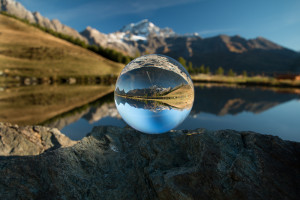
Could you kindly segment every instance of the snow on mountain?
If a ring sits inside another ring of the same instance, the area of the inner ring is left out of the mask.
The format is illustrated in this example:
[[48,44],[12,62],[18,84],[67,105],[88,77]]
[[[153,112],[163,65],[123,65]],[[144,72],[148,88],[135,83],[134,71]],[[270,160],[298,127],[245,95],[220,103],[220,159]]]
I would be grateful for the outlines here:
[[177,34],[173,30],[169,28],[165,28],[161,29],[148,20],[144,19],[139,22],[135,23],[131,23],[125,26],[119,31],[112,33],[107,34],[99,32],[98,30],[90,27],[87,27],[81,34],[88,39],[89,43],[102,46],[102,47],[115,49],[124,53],[128,55],[134,56],[138,50],[139,45],[147,43],[149,37],[157,36],[162,38],[166,38],[171,36],[175,36]]
[[[125,26],[119,31],[113,33],[105,34],[100,32],[96,29],[90,28],[92,27],[87,27],[82,33],[86,38],[88,34],[89,35],[93,35],[93,36],[99,43],[100,44],[105,46],[109,43],[118,42],[123,41],[121,42],[140,41],[146,41],[148,36],[152,35],[164,37],[167,37],[176,35],[174,31],[172,29],[168,28],[164,28],[162,29],[156,26],[151,22],[150,22],[146,19],[144,19],[139,22],[135,23],[131,23]],[[89,32],[91,33],[86,33]]]
[[167,27],[162,29],[158,27],[151,22],[150,23],[148,19],[144,19],[139,22],[135,23],[131,23],[123,27],[120,31],[121,32],[129,33],[134,35],[136,36],[148,38],[146,37],[150,35],[150,34],[164,37],[168,37],[174,35],[175,35],[175,33],[172,29],[168,28]]
[[89,40],[91,39],[95,41],[92,41],[98,43],[103,46],[107,46],[109,43],[113,43],[115,42],[120,43],[121,41],[124,37],[125,33],[118,32],[107,34],[99,32],[98,30],[91,27],[87,27],[81,34],[85,35],[84,36],[89,38]]
[[246,39],[239,36],[233,36],[223,35],[207,38],[201,38],[197,33],[191,34],[176,34],[171,28],[160,28],[146,19],[140,21],[136,23],[131,23],[125,26],[117,32],[106,34],[100,32],[94,28],[88,27],[80,34],[74,29],[63,24],[57,20],[51,20],[43,16],[37,12],[31,12],[18,2],[14,0],[0,0],[0,11],[4,11],[19,18],[28,20],[29,22],[34,23],[46,28],[86,41],[88,40],[89,44],[93,44],[112,49],[134,57],[138,55],[149,54],[154,53],[167,55],[176,59],[182,57],[188,61],[193,63],[193,66],[200,66],[203,64],[210,67],[212,71],[216,70],[221,65],[225,70],[232,69],[237,72],[244,70],[255,73],[263,72],[268,73],[279,72],[286,73],[290,70],[299,71],[298,65],[299,53],[283,47],[264,38]]
[[134,55],[136,51],[136,47],[132,45],[127,44],[125,41],[127,37],[125,37],[126,33],[122,32],[116,32],[108,34],[102,33],[96,29],[95,29],[91,27],[87,27],[84,31],[81,32],[81,35],[88,39],[89,44],[93,44],[101,46],[105,48],[109,48],[117,50],[122,52],[126,54],[127,55]]

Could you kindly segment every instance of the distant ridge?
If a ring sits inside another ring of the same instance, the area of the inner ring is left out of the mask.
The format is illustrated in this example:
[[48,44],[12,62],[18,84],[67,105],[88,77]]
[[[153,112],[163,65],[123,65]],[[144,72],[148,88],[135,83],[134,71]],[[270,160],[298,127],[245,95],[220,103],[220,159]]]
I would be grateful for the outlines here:
[[[140,55],[155,53],[167,55],[175,59],[182,57],[188,62],[191,62],[195,69],[203,65],[214,73],[220,65],[226,71],[232,69],[239,74],[246,70],[250,74],[265,74],[269,75],[285,73],[300,73],[299,59],[300,55],[299,53],[279,45],[269,40],[262,37],[258,37],[253,39],[246,39],[238,35],[234,36],[223,35],[207,38],[200,37],[197,33],[180,35],[176,33],[170,28],[160,28],[153,23],[146,19],[123,26],[120,30],[109,34],[102,33],[98,30],[92,27],[88,27],[80,33],[73,29],[67,26],[62,24],[57,20],[50,20],[44,17],[39,12],[31,12],[27,10],[19,3],[13,0],[0,0],[0,10],[37,24],[41,26],[72,37],[77,38],[91,45],[101,46],[102,50],[106,48],[115,50],[131,57],[136,57]],[[127,60],[115,52],[109,52],[115,55],[113,60],[120,62],[127,63]]]
[[19,18],[27,20],[31,23],[35,23],[45,28],[51,29],[57,32],[65,34],[81,40],[87,42],[87,40],[74,29],[61,23],[60,21],[56,19],[50,20],[48,18],[44,17],[38,12],[31,12],[26,9],[22,4],[13,0],[0,0],[0,11],[4,11]]
[[232,69],[236,72],[240,73],[245,70],[251,73],[258,74],[264,73],[266,74],[295,72],[298,68],[294,66],[295,60],[300,54],[292,50],[283,47],[262,37],[258,37],[253,39],[246,39],[238,35],[234,36],[223,35],[207,38],[203,38],[196,34],[188,34],[182,35],[176,34],[171,28],[164,28],[162,29],[145,19],[139,22],[126,25],[117,32],[106,34],[100,32],[96,29],[88,27],[81,33],[92,44],[99,45],[121,51],[131,56],[135,56],[138,51],[141,54],[155,53],[164,54],[176,59],[183,57],[187,62],[191,61],[194,67],[199,67],[202,65],[209,66],[212,73],[220,66],[227,70]]

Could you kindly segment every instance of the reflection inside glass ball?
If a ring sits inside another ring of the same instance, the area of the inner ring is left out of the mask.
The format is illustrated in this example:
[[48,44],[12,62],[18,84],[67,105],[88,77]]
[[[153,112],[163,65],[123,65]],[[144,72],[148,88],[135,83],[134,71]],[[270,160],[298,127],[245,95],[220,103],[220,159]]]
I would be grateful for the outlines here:
[[114,95],[117,109],[125,122],[136,130],[146,133],[153,134],[164,133],[178,126],[188,115],[191,111],[194,99],[194,89],[192,81],[188,73],[180,63],[170,57],[154,54],[139,57],[129,63],[122,71],[117,81]]

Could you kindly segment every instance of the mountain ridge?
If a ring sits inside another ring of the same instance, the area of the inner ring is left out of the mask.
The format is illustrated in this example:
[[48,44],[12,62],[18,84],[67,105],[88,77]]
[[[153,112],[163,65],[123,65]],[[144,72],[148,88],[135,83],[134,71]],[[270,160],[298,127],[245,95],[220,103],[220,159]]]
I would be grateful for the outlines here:
[[28,20],[31,23],[35,23],[45,28],[51,29],[57,32],[68,35],[81,40],[87,42],[87,39],[81,35],[74,29],[61,23],[59,20],[55,19],[49,20],[48,18],[44,17],[38,12],[37,11],[33,12],[28,11],[22,4],[16,1],[12,0],[0,0],[0,11],[3,11],[22,19]]
[[59,77],[77,77],[113,74],[118,74],[124,66],[124,65],[109,60],[84,48],[78,46],[47,33],[35,27],[8,16],[0,14],[0,28],[1,32],[0,37],[0,71],[7,77],[28,77],[43,78],[55,80]]
[[194,69],[203,65],[210,68],[211,72],[215,72],[220,66],[227,70],[232,69],[238,73],[246,70],[250,74],[265,74],[269,75],[285,73],[299,73],[300,67],[298,66],[300,54],[290,49],[281,46],[263,37],[259,37],[252,39],[246,39],[238,35],[233,36],[221,35],[207,38],[203,38],[196,34],[186,34],[182,35],[175,33],[171,28],[160,28],[146,19],[140,21],[136,23],[131,23],[124,26],[116,32],[105,34],[94,28],[88,27],[80,33],[70,27],[62,24],[57,20],[50,20],[44,17],[39,12],[31,12],[27,10],[19,3],[13,0],[0,0],[0,10],[37,24],[43,27],[77,38],[87,43],[105,48],[112,49],[131,57],[137,57],[141,55],[154,53],[167,55],[175,59],[182,57],[188,62],[192,62]]
[[297,52],[279,45],[261,36],[251,39],[246,39],[238,35],[230,36],[223,34],[207,38],[203,38],[196,34],[188,34],[182,35],[175,33],[172,29],[166,28],[161,29],[146,19],[139,22],[126,25],[118,31],[113,33],[104,34],[94,28],[93,30],[85,29],[82,33],[92,44],[99,45],[103,45],[110,48],[121,51],[127,55],[134,56],[138,53],[141,54],[157,53],[166,55],[176,59],[182,57],[189,62],[193,63],[194,67],[199,67],[202,65],[209,66],[213,72],[221,66],[227,70],[232,69],[239,73],[245,70],[251,73],[257,74],[262,73],[272,75],[275,73],[287,73],[296,71],[294,66],[295,60],[299,55]]

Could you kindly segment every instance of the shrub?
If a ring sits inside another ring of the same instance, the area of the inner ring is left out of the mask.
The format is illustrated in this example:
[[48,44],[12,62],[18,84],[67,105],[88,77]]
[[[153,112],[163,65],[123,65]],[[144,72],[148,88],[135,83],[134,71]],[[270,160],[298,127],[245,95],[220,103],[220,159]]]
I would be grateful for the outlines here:
[[216,74],[219,75],[224,75],[224,70],[221,66],[217,69]]
[[229,69],[228,74],[228,76],[233,77],[235,76],[235,72],[231,69]]

